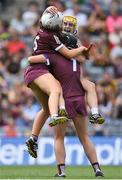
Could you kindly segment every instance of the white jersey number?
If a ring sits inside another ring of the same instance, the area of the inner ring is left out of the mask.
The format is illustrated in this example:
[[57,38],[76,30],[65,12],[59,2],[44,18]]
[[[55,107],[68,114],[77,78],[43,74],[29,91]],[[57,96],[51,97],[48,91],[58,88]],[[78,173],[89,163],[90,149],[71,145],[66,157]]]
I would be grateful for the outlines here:
[[61,42],[57,36],[55,35],[53,35],[54,38],[57,44],[61,44]]
[[77,63],[76,59],[72,59],[73,67],[73,71],[77,71]]
[[38,46],[37,44],[37,40],[39,40],[39,36],[36,36],[33,43],[33,50],[36,51]]

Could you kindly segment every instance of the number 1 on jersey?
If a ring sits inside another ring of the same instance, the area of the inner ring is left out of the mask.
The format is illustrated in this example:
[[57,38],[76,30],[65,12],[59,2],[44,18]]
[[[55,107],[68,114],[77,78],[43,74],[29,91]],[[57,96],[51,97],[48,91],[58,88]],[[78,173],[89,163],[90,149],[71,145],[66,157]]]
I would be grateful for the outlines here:
[[76,59],[72,59],[73,67],[73,71],[77,71],[77,63]]

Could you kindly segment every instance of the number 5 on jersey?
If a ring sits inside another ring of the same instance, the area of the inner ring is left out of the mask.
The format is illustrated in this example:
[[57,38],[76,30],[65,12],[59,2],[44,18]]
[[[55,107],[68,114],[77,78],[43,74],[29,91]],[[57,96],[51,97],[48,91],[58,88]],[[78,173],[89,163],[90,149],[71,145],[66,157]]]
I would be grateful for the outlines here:
[[38,46],[37,44],[37,40],[39,40],[39,36],[36,36],[33,43],[33,50],[36,51]]

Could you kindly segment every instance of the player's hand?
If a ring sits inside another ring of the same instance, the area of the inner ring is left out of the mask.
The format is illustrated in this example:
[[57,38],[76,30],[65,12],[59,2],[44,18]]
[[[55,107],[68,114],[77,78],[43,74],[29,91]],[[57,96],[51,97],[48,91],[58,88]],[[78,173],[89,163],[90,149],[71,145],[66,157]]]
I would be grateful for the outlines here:
[[58,13],[58,9],[54,6],[50,6],[45,10],[48,11],[50,13],[54,14]]
[[90,51],[93,46],[93,43],[91,43],[88,48],[84,48],[83,52],[82,50],[82,55],[87,59],[89,59]]

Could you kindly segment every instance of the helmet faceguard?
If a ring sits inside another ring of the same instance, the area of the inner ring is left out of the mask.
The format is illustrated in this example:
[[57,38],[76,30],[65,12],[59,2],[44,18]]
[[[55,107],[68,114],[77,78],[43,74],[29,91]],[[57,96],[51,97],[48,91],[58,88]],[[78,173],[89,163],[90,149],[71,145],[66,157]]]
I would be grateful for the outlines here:
[[44,12],[46,13],[43,13],[42,18],[41,16],[40,22],[43,28],[47,29],[48,30],[57,31],[62,29],[63,16],[61,12],[60,12],[53,14],[48,12]]
[[77,19],[73,16],[64,16],[63,21],[63,30],[64,32],[68,32],[74,34],[75,34],[77,30],[76,31],[77,27]]

